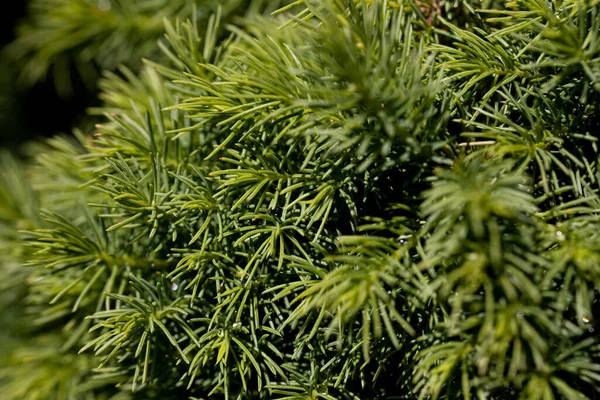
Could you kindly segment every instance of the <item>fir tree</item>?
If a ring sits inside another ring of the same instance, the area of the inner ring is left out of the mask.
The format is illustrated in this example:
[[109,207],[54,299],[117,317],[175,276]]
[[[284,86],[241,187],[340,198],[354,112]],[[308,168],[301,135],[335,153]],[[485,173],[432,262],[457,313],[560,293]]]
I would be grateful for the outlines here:
[[254,16],[224,28],[223,14],[212,14],[205,28],[195,20],[165,22],[164,58],[148,62],[141,74],[108,75],[102,83],[105,119],[91,136],[77,132],[74,138],[56,138],[29,148],[24,166],[4,154],[0,200],[3,314],[15,331],[1,374],[2,391],[11,399],[146,399],[150,398],[233,399],[593,399],[600,383],[600,344],[595,333],[600,265],[598,129],[600,125],[600,1],[556,0],[413,2],[338,0],[300,0],[269,16]]

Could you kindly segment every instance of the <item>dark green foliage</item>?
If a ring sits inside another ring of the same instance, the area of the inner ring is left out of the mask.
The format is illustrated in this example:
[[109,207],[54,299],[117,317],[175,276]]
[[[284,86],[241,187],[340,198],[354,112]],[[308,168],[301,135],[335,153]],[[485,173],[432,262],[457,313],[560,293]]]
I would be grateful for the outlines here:
[[[75,139],[54,139],[30,150],[34,158],[23,171],[34,188],[29,189],[15,167],[3,169],[1,248],[13,249],[2,275],[18,277],[11,289],[25,291],[23,324],[29,338],[14,347],[2,372],[8,398],[51,398],[334,399],[566,399],[593,398],[600,384],[600,344],[596,338],[597,292],[600,283],[599,158],[596,144],[600,125],[600,2],[571,0],[496,2],[460,1],[453,2],[315,1],[299,1],[269,17],[254,16],[228,28],[230,36],[217,34],[224,15],[214,14],[203,29],[195,22],[167,22],[163,62],[150,62],[139,76],[123,68],[123,78],[110,73],[102,82],[105,120],[91,137],[78,133]],[[44,350],[33,365],[37,381],[26,381],[19,355],[38,343]],[[48,362],[72,366],[62,375],[47,375]]]

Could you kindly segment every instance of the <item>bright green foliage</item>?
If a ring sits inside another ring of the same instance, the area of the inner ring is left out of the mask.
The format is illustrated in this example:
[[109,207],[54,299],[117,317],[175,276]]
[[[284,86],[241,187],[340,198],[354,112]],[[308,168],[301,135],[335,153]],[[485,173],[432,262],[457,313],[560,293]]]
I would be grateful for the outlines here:
[[[254,16],[229,29],[231,37],[218,35],[223,16],[214,13],[204,29],[193,22],[166,22],[165,60],[147,63],[143,73],[108,74],[102,82],[105,120],[91,136],[52,140],[31,150],[35,157],[21,173],[15,166],[2,170],[2,247],[15,251],[2,266],[17,279],[13,289],[26,291],[22,323],[28,326],[28,340],[15,345],[2,372],[9,399],[51,398],[334,399],[592,399],[600,386],[600,344],[595,333],[600,275],[600,221],[598,130],[600,126],[600,2],[571,0],[495,2],[401,2],[338,0],[297,2],[272,16]],[[41,346],[29,373],[23,371],[30,346]],[[48,365],[66,365],[63,374],[48,375]],[[35,189],[28,189],[19,173],[26,174]],[[36,199],[40,200],[43,222],[38,220]]]

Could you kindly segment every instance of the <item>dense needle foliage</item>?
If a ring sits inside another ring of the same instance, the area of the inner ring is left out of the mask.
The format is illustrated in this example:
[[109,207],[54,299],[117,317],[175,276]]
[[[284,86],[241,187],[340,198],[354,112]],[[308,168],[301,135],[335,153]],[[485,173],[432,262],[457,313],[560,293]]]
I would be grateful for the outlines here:
[[600,0],[458,1],[299,0],[269,16],[254,16],[227,26],[219,9],[202,25],[195,19],[165,21],[164,58],[147,62],[141,74],[108,75],[102,82],[104,120],[92,134],[77,132],[74,138],[56,138],[29,148],[24,166],[3,154],[0,192],[2,316],[9,328],[0,376],[1,391],[11,399],[548,399],[593,399],[600,386],[600,343],[596,336],[597,292],[600,282],[600,161],[597,145],[600,122]]

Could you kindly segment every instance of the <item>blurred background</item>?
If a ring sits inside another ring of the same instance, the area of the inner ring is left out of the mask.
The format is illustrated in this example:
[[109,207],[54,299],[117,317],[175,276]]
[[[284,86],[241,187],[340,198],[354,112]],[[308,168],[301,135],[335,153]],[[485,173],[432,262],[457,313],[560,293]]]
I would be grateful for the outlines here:
[[71,93],[59,95],[51,75],[36,82],[27,82],[20,78],[20,74],[23,68],[23,63],[12,56],[7,46],[15,40],[17,24],[24,20],[28,4],[27,0],[18,0],[11,2],[11,7],[4,7],[0,16],[0,148],[18,149],[19,145],[30,139],[51,135],[58,132],[70,132],[72,127],[76,126],[81,122],[86,108],[93,105],[95,101],[95,91],[84,85],[77,74],[71,74],[72,88]]
[[223,24],[234,22],[237,17],[260,13],[269,13],[287,2],[279,0],[25,0],[10,2],[11,7],[4,7],[0,17],[0,148],[16,149],[28,140],[60,133],[70,133],[75,126],[84,130],[94,122],[85,113],[86,109],[101,104],[97,99],[99,78],[108,71],[124,74],[123,66],[134,74],[142,67],[144,58],[160,61],[163,56],[156,42],[164,33],[164,19],[177,20],[194,19],[203,31],[210,16],[220,9]]

